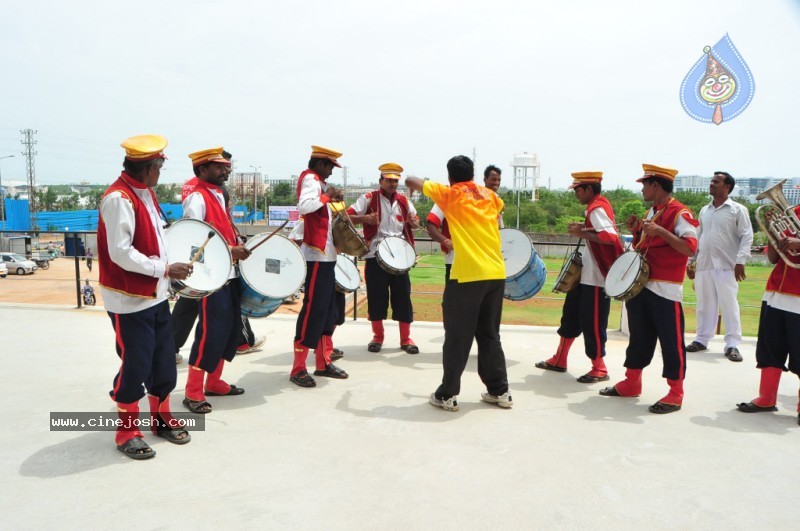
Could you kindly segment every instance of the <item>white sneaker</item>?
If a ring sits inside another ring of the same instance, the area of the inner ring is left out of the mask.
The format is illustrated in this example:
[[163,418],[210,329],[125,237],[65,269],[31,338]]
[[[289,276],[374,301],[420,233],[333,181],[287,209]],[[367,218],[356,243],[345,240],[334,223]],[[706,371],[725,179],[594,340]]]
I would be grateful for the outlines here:
[[507,392],[500,396],[496,396],[488,393],[489,392],[485,392],[481,394],[481,399],[485,402],[498,405],[499,407],[506,408],[511,408],[513,405],[513,401],[511,395]]
[[430,395],[430,404],[448,411],[458,411],[459,407],[457,401],[457,396],[454,396],[446,400],[440,399],[435,396],[435,392]]
[[250,347],[251,351],[253,351],[260,348],[264,344],[266,340],[266,335],[261,335],[263,336],[256,337],[254,341],[254,344]]

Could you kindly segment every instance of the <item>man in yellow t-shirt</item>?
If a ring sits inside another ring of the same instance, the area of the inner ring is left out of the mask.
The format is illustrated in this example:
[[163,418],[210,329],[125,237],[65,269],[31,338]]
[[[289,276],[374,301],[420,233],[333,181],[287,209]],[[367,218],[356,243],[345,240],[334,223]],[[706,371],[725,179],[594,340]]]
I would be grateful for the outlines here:
[[514,404],[509,393],[505,359],[499,334],[506,274],[497,220],[504,203],[493,191],[474,183],[474,164],[467,156],[455,156],[447,162],[449,186],[410,177],[406,179],[406,186],[431,198],[442,210],[448,220],[455,256],[450,279],[446,284],[442,303],[445,334],[443,349],[443,374],[442,383],[429,399],[431,404],[449,411],[458,411],[457,396],[460,391],[460,382],[474,338],[478,344],[478,373],[488,390],[481,395],[483,401],[507,408]]

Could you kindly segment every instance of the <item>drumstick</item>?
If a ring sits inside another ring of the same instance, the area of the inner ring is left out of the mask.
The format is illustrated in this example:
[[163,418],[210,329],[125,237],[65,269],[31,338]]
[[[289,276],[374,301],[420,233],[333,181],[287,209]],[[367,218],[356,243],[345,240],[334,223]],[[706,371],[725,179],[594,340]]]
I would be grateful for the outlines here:
[[289,220],[288,219],[283,222],[284,223],[272,232],[265,238],[252,247],[248,248],[252,252],[257,248],[268,240],[281,230],[288,224]]
[[208,236],[204,243],[200,247],[194,255],[190,261],[189,266],[192,266],[200,257],[203,253],[204,249],[211,239],[215,236],[216,232],[214,231],[209,231]]

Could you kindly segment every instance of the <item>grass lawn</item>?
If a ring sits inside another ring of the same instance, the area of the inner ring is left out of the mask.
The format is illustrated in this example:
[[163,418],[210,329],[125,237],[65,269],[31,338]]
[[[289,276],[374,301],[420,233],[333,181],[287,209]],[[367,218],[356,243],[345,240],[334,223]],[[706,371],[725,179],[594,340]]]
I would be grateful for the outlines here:
[[[563,262],[563,258],[544,258],[547,271],[547,280],[542,290],[534,297],[526,301],[504,301],[503,314],[503,324],[513,324],[559,326],[564,295],[552,293],[552,289]],[[410,273],[415,320],[426,321],[441,321],[441,297],[444,286],[444,255],[422,255],[417,265]],[[741,310],[743,334],[747,336],[756,336],[761,302],[767,278],[773,267],[750,265],[747,268],[747,279],[741,283],[738,298]],[[696,326],[695,308],[696,298],[692,285],[692,281],[687,278],[684,282],[684,309],[687,334],[694,333]],[[612,300],[609,322],[609,329],[618,329],[620,320],[621,304]]]

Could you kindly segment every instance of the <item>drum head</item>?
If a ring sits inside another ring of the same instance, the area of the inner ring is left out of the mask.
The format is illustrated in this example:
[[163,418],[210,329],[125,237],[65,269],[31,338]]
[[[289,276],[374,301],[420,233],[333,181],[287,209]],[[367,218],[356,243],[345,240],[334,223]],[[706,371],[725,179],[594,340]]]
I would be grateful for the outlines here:
[[229,277],[232,263],[232,259],[228,245],[223,236],[207,223],[197,220],[185,218],[173,223],[166,232],[167,259],[172,263],[182,262],[189,263],[194,255],[208,237],[209,231],[215,233],[206,246],[202,255],[193,265],[193,273],[182,282],[188,287],[198,290],[214,291],[222,287]]
[[606,294],[610,297],[619,297],[631,288],[640,271],[642,260],[641,256],[635,251],[629,251],[624,253],[616,259],[609,270],[606,278],[605,287]]
[[414,248],[410,244],[400,237],[387,237],[378,244],[377,251],[382,261],[390,267],[400,271],[406,271],[415,265],[416,255]]
[[[253,251],[250,257],[239,262],[239,270],[244,281],[256,291],[268,297],[281,299],[293,295],[300,287],[304,281],[306,272],[306,264],[301,251],[292,241],[282,235],[274,235],[265,243]],[[253,247],[269,235],[259,234],[249,239],[247,247]]]
[[516,229],[505,228],[500,230],[501,244],[501,249],[505,263],[506,273],[506,278],[513,277],[528,268],[535,250],[529,237],[524,233]]
[[361,283],[360,273],[357,267],[353,262],[353,258],[347,255],[339,254],[337,257],[335,269],[335,280],[341,287],[349,292],[357,290]]

